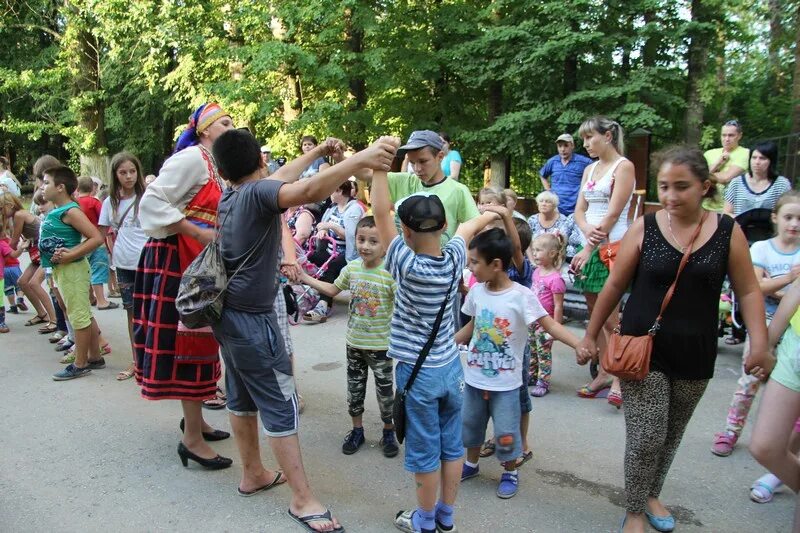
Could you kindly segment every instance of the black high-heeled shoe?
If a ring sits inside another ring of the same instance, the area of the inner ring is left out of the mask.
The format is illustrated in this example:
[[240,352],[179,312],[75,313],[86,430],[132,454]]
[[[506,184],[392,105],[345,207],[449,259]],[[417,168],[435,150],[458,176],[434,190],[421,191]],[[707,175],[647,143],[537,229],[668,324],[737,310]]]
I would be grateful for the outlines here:
[[192,452],[180,441],[177,450],[181,461],[184,467],[188,467],[188,460],[191,459],[207,469],[212,470],[218,470],[227,468],[232,465],[232,459],[218,455],[211,459],[206,459],[198,456]]
[[[230,437],[230,433],[220,430],[215,430],[212,432],[202,432],[203,437],[205,441],[219,441],[224,440]],[[185,427],[185,420],[182,418],[179,426],[183,434]]]

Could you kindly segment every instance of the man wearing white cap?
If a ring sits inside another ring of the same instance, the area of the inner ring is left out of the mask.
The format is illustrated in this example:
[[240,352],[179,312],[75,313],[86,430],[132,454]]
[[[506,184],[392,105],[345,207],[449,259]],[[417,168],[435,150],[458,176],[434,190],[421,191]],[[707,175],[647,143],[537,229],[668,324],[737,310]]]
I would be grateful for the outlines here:
[[262,158],[265,164],[265,167],[267,171],[267,176],[274,174],[280,167],[278,163],[272,159],[272,153],[271,148],[267,145],[263,145],[260,150],[262,155]]
[[557,138],[556,142],[558,153],[549,159],[540,171],[541,180],[545,190],[550,190],[559,197],[558,210],[567,217],[574,212],[578,194],[584,170],[593,161],[587,157],[574,152],[574,140],[570,134],[564,133]]

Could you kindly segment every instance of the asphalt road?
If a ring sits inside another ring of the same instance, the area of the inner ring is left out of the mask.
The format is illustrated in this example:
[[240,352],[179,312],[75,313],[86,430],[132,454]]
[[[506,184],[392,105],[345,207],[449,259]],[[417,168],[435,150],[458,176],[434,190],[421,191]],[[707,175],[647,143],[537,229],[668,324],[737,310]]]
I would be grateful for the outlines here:
[[[141,400],[134,381],[118,382],[113,378],[130,360],[123,310],[95,312],[104,333],[114,348],[105,369],[71,382],[53,382],[50,375],[62,367],[47,338],[22,325],[32,314],[7,316],[11,332],[0,336],[0,379],[7,409],[0,438],[0,531],[241,531],[300,532],[300,528],[286,517],[289,491],[285,486],[248,499],[235,494],[240,472],[234,439],[214,444],[218,453],[235,458],[232,469],[214,472],[180,466],[176,451],[179,437],[180,406],[173,401],[151,402]],[[508,531],[519,532],[616,531],[624,511],[622,463],[624,447],[623,415],[603,401],[578,399],[573,392],[588,379],[588,369],[576,366],[573,357],[564,346],[556,346],[552,393],[535,400],[530,435],[535,458],[521,469],[520,494],[508,501],[494,496],[501,469],[495,459],[483,459],[481,476],[463,484],[457,504],[457,524],[461,532]],[[327,324],[292,327],[300,388],[307,404],[300,435],[305,463],[313,488],[350,532],[395,532],[391,521],[396,511],[414,505],[412,476],[403,470],[401,457],[386,460],[377,447],[381,426],[371,383],[365,418],[367,444],[354,456],[343,456],[339,447],[349,425],[345,402],[344,307],[340,305]],[[739,371],[740,350],[721,345],[716,373],[691,422],[661,497],[678,519],[677,531],[790,531],[795,497],[784,488],[769,505],[757,505],[748,499],[750,484],[764,472],[747,451],[750,423],[732,457],[718,459],[709,452],[714,432],[721,430]],[[213,426],[230,430],[225,411],[205,411]],[[275,464],[266,442],[262,452],[266,464]]]

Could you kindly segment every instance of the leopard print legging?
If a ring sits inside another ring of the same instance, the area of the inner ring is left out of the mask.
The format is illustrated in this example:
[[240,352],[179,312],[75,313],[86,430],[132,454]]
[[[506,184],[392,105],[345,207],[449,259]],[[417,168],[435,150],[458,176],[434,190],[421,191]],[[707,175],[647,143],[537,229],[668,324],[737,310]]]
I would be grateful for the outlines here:
[[653,371],[642,381],[621,381],[626,429],[626,445],[624,466],[625,474],[626,510],[633,513],[645,512],[648,497],[659,497],[666,477],[687,425],[708,384],[708,380],[682,380],[669,378],[663,372]]

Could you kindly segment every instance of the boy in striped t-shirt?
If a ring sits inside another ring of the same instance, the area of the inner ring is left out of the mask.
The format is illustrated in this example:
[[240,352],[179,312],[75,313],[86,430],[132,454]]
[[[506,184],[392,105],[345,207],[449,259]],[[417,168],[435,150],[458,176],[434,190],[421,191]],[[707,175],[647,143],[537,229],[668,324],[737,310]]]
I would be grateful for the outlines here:
[[384,425],[383,436],[379,443],[385,457],[395,457],[399,451],[395,436],[392,417],[393,401],[393,364],[387,353],[389,338],[389,327],[392,314],[396,283],[384,266],[383,261],[385,249],[381,244],[375,224],[374,217],[361,218],[356,227],[356,248],[360,257],[347,264],[332,284],[314,279],[306,273],[301,274],[301,281],[327,296],[333,297],[342,291],[349,290],[351,294],[346,340],[347,346],[348,409],[354,427],[345,437],[341,451],[348,455],[355,453],[365,441],[362,419],[369,367],[373,371],[379,408]]
[[[414,511],[400,511],[395,518],[395,527],[408,533],[432,533],[436,531],[454,531],[454,505],[460,480],[463,457],[461,416],[464,386],[464,375],[454,337],[453,308],[459,277],[466,264],[466,242],[488,223],[500,217],[495,213],[489,212],[460,224],[453,238],[442,247],[441,236],[446,228],[445,208],[438,196],[418,193],[404,199],[396,205],[403,235],[398,234],[391,211],[391,203],[386,172],[374,171],[371,192],[374,216],[382,244],[387,247],[386,267],[398,284],[391,326],[388,355],[398,361],[395,371],[397,389],[404,388],[423,347],[431,334],[436,317],[449,291],[451,296],[444,310],[442,321],[430,351],[406,396],[406,418],[405,469],[415,474],[418,506]],[[422,170],[437,165],[443,155],[433,147],[408,144],[400,148],[408,151],[409,158]]]

